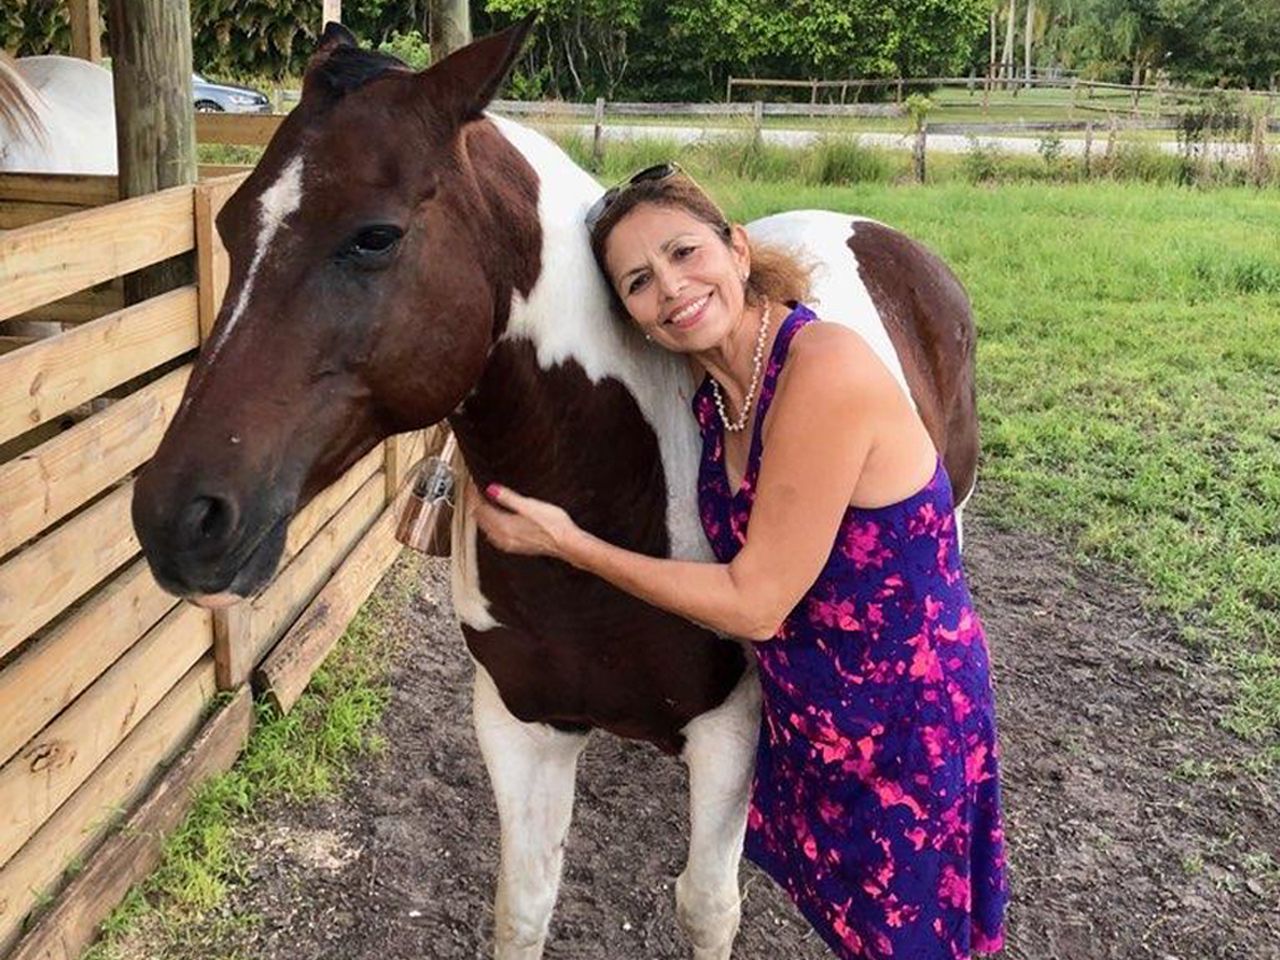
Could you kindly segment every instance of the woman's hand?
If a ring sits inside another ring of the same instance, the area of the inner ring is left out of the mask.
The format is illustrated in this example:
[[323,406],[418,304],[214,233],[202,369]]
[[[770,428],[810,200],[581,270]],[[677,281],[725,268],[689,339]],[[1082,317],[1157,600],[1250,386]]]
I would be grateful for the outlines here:
[[468,489],[470,503],[479,527],[494,545],[505,552],[534,556],[564,557],[564,550],[579,529],[566,512],[553,504],[519,495],[497,484],[489,484],[483,497],[472,484]]

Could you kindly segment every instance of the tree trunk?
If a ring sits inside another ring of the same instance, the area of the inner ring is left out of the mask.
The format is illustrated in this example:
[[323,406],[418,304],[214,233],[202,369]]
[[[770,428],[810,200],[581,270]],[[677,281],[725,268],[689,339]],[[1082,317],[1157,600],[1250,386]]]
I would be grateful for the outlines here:
[[1028,0],[1025,25],[1024,48],[1025,88],[1029,90],[1032,86],[1032,53],[1035,9],[1035,0]]
[[987,74],[989,79],[994,77],[995,65],[997,61],[998,29],[998,9],[997,5],[993,4],[990,11],[990,48],[987,69]]
[[430,55],[432,63],[437,63],[449,54],[471,42],[469,0],[429,0],[428,7]]
[[1017,0],[1009,0],[1006,36],[1001,60],[1002,66],[1001,74],[1004,79],[1011,82],[1014,77],[1014,49],[1016,29],[1016,10]]
[[[194,127],[194,103],[191,91],[193,60],[189,0],[110,0],[108,36],[112,57],[120,195],[123,200],[196,181],[196,157]],[[143,270],[126,278],[126,298],[131,304],[191,281],[191,262],[188,254]]]

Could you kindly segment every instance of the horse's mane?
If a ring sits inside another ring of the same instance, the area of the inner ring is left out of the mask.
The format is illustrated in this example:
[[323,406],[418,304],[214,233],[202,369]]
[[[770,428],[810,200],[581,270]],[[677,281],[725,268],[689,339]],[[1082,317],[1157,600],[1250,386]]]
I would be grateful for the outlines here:
[[309,73],[306,82],[320,85],[334,99],[340,98],[390,71],[403,71],[409,69],[400,59],[377,51],[362,49],[354,46],[342,45],[335,48],[321,59]]
[[27,83],[18,70],[17,61],[0,49],[0,127],[6,127],[12,137],[19,138],[25,134],[34,140],[44,140],[46,132],[36,108],[40,100],[38,92]]

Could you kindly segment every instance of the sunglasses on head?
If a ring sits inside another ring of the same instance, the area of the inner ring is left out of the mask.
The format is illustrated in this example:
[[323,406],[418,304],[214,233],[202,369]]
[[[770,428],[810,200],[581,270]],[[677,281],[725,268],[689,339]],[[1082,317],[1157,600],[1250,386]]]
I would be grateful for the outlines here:
[[683,173],[682,169],[676,162],[665,162],[642,169],[623,182],[610,188],[591,206],[585,217],[585,223],[588,228],[593,228],[600,218],[622,193],[639,183],[664,180],[679,173]]

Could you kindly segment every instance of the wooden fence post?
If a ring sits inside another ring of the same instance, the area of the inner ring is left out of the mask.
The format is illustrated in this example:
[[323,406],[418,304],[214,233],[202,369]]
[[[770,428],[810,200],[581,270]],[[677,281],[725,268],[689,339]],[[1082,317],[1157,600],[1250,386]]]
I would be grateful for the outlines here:
[[322,9],[322,15],[320,27],[322,31],[326,23],[333,22],[342,23],[341,0],[323,0]]
[[762,144],[763,138],[763,102],[758,100],[753,102],[752,117],[752,125],[753,129],[752,140],[753,148],[757,148]]
[[905,86],[904,79],[900,77],[897,81],[896,90],[896,102],[900,104],[904,99],[904,88]]
[[597,172],[602,168],[604,148],[603,143],[603,130],[606,101],[604,97],[597,97],[595,102],[594,125],[592,158],[593,168]]
[[[190,82],[193,68],[190,8],[188,0],[110,0],[109,17],[117,143],[119,195],[123,199],[144,195],[173,186],[194,183],[197,178],[193,100]],[[190,282],[192,270],[189,256],[184,255],[131,274],[125,279],[126,303],[136,303]]]
[[72,35],[72,55],[98,64],[102,58],[100,9],[98,0],[70,0],[69,5],[70,24]]
[[915,179],[918,184],[925,184],[926,178],[927,122],[922,119],[919,124],[913,148],[913,160]]
[[1083,162],[1083,169],[1085,180],[1089,179],[1091,175],[1091,157],[1094,131],[1092,121],[1086,122]]

